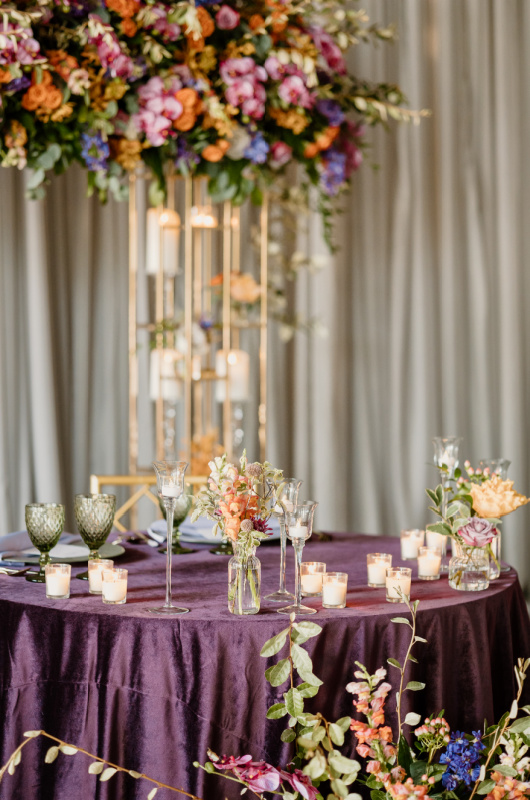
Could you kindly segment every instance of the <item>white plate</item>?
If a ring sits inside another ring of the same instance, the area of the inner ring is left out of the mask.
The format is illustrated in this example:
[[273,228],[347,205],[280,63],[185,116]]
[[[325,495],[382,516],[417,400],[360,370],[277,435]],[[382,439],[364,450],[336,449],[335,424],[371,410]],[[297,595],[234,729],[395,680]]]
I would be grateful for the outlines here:
[[[222,539],[220,535],[214,536],[212,532],[214,525],[211,521],[206,518],[201,518],[192,524],[189,517],[180,525],[180,541],[185,543],[206,544],[217,544],[221,543]],[[165,541],[166,537],[166,521],[162,519],[154,522],[148,527],[148,532],[158,540]],[[280,539],[280,533],[279,524],[275,518],[271,517],[268,523],[272,529],[272,534],[264,541],[275,541]]]
[[[50,551],[52,561],[64,563],[80,563],[88,561],[89,549],[83,544],[78,544],[72,545],[60,543]],[[11,562],[33,564],[38,563],[40,555],[38,551],[34,548],[28,548],[21,551],[8,551],[0,554],[0,562],[9,563]],[[99,549],[99,553],[102,558],[107,558],[114,559],[122,555],[126,551],[121,545],[117,545],[106,543]]]

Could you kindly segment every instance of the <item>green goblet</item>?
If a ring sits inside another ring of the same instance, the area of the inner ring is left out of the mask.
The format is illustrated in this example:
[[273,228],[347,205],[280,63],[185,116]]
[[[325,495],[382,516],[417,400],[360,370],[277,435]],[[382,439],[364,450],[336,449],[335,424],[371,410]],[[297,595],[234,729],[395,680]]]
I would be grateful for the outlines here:
[[[197,551],[184,547],[180,543],[180,526],[189,514],[193,501],[192,490],[190,486],[186,486],[185,491],[176,501],[173,522],[173,534],[172,555],[180,555],[193,553]],[[159,505],[165,520],[166,518],[166,510],[161,500],[159,498]],[[157,550],[161,553],[166,554],[167,550],[166,546],[163,545]]]
[[63,531],[65,520],[65,506],[54,503],[36,503],[25,505],[25,516],[26,526],[31,542],[40,551],[39,566],[39,572],[31,572],[26,575],[26,580],[32,582],[45,583],[45,565],[51,562],[49,551],[56,546]]
[[[77,526],[82,539],[89,549],[89,560],[100,560],[99,549],[105,543],[113,527],[116,505],[116,496],[109,494],[77,494],[74,500],[74,510]],[[77,576],[79,579],[88,580],[88,571]]]

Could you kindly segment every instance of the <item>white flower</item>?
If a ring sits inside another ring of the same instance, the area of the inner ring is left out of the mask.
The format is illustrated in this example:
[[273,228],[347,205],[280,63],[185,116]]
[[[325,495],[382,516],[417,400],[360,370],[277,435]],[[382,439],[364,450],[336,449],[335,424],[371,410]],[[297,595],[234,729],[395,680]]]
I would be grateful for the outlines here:
[[234,160],[239,160],[243,158],[244,152],[251,142],[251,136],[243,127],[238,125],[233,131],[230,137],[230,147],[226,154],[230,158]]

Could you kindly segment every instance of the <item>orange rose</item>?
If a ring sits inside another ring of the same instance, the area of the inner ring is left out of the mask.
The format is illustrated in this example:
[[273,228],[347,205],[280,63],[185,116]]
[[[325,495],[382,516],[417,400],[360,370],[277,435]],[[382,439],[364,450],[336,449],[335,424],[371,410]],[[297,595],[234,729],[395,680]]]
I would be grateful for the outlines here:
[[197,17],[200,23],[203,37],[206,38],[210,36],[214,33],[215,29],[215,24],[212,18],[206,9],[202,6],[197,9]]
[[229,141],[218,139],[216,144],[205,147],[201,154],[204,159],[210,162],[217,162],[221,160],[229,148]]
[[339,134],[340,129],[337,125],[333,127],[329,127],[317,138],[316,143],[320,151],[328,149],[335,140]]
[[135,15],[139,9],[139,3],[135,0],[107,0],[107,7],[115,12],[124,18],[129,18]]
[[317,143],[310,143],[306,145],[303,153],[304,157],[310,159],[315,157],[320,151],[320,149]]
[[188,43],[188,46],[191,51],[198,52],[202,52],[205,47],[205,41],[203,37],[195,38],[194,34],[186,34],[186,38]]
[[278,34],[284,31],[287,27],[287,19],[283,11],[274,11],[272,14],[272,29],[273,33]]
[[249,20],[249,26],[251,30],[255,30],[261,28],[265,25],[265,21],[263,17],[259,14],[253,14]]
[[30,87],[24,95],[22,99],[22,106],[27,110],[31,111],[35,110],[44,103],[48,93],[48,87],[44,83],[39,84],[35,84]]
[[133,20],[129,18],[124,18],[120,26],[122,31],[125,36],[131,37],[135,35],[138,29],[136,24]]
[[44,104],[47,108],[53,110],[57,109],[61,106],[63,99],[62,92],[58,88],[54,87],[50,87],[47,91],[46,98]]
[[173,124],[174,128],[179,131],[188,131],[192,129],[196,122],[197,116],[193,111],[188,111],[184,110],[182,114]]
[[190,88],[182,88],[176,92],[175,97],[181,104],[186,111],[190,111],[194,110],[195,106],[199,101],[199,95],[194,89]]
[[8,69],[4,69],[0,68],[0,83],[9,83],[12,79],[10,71]]

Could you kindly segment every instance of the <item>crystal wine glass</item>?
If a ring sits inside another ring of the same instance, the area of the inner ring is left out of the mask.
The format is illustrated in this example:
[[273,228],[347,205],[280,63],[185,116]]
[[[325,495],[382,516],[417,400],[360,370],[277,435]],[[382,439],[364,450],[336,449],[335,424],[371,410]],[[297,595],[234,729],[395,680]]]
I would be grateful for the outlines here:
[[290,615],[292,613],[302,616],[316,613],[316,609],[310,608],[301,604],[301,568],[303,548],[307,539],[309,539],[312,533],[312,529],[314,512],[318,503],[311,501],[305,503],[294,505],[291,511],[286,512],[286,532],[293,545],[295,551],[296,585],[296,591],[294,604],[278,609],[278,613]]
[[25,518],[26,526],[31,542],[40,551],[39,566],[39,572],[31,572],[26,575],[26,580],[32,582],[45,583],[45,566],[51,562],[49,551],[56,546],[63,531],[65,519],[65,509],[64,505],[53,503],[34,503],[25,506]]
[[[116,496],[111,494],[77,494],[74,499],[74,512],[77,526],[82,539],[89,549],[89,555],[88,560],[100,560],[99,548],[103,546],[112,530],[116,508]],[[88,580],[88,570],[78,575],[78,579]]]
[[[445,519],[447,507],[447,502],[446,491],[448,483],[452,480],[455,472],[459,464],[459,448],[462,438],[454,436],[448,437],[436,437],[432,440],[434,447],[434,464],[440,471],[440,479],[443,490],[442,507],[442,513]],[[442,555],[442,562],[440,572],[448,572],[448,562],[445,554],[446,552],[447,540],[445,540],[445,544],[441,543]],[[447,467],[447,471],[443,469],[443,467]]]
[[[196,552],[195,550],[185,547],[180,544],[180,526],[188,516],[193,502],[192,489],[190,486],[186,486],[183,494],[176,501],[173,522],[173,539],[172,554],[177,555],[190,554]],[[166,519],[166,510],[164,504],[159,497],[159,504],[164,517]],[[166,555],[166,544],[158,548],[158,552]]]
[[278,519],[280,527],[281,550],[280,553],[280,576],[279,589],[275,592],[268,595],[263,599],[273,602],[285,602],[295,597],[285,589],[286,540],[286,527],[285,514],[293,509],[297,502],[299,489],[303,481],[289,477],[285,482],[281,484],[279,493],[276,499],[276,503],[272,511],[272,515]]
[[164,506],[166,513],[167,530],[166,551],[166,599],[163,606],[149,608],[150,612],[167,616],[187,613],[190,609],[176,606],[172,604],[171,570],[173,522],[176,505],[178,500],[184,492],[184,477],[188,464],[181,461],[159,461],[153,463],[157,479],[158,495]]

